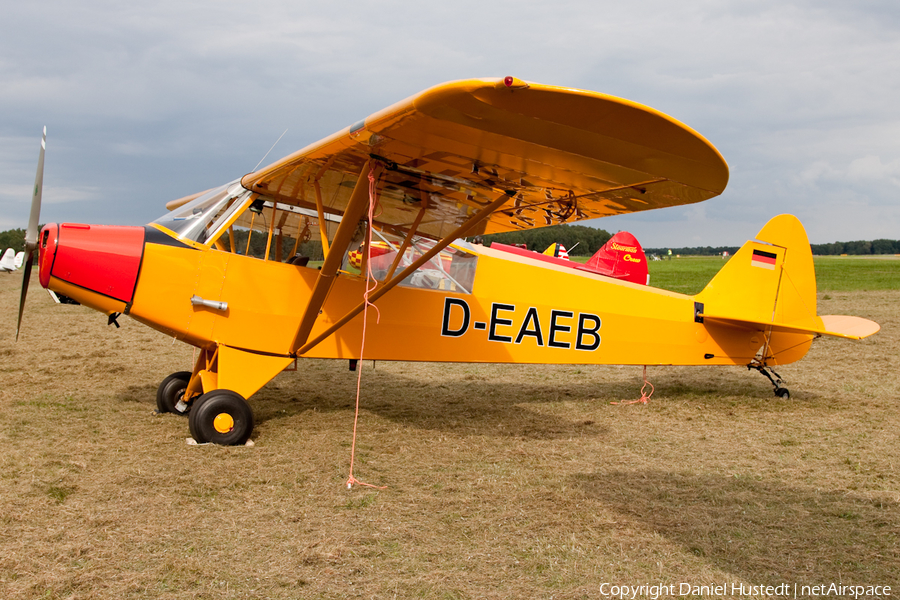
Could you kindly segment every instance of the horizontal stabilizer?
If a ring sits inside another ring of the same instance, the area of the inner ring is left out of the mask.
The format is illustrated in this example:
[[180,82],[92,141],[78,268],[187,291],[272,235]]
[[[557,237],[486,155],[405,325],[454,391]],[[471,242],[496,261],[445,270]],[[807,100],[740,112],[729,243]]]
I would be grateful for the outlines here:
[[720,317],[708,314],[700,314],[704,321],[720,323],[733,326],[783,333],[826,335],[850,339],[862,339],[880,331],[880,326],[873,321],[859,317],[840,315],[826,315],[818,317],[808,323],[775,323],[729,317]]
[[820,317],[826,330],[825,334],[839,337],[843,337],[851,339],[862,339],[872,335],[880,330],[880,325],[873,321],[859,317],[840,315],[824,315]]

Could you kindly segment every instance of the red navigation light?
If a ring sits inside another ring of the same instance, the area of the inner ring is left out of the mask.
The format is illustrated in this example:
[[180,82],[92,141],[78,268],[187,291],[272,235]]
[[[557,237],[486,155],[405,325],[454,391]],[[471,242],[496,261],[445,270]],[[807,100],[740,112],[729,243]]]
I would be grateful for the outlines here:
[[507,88],[508,87],[512,87],[512,86],[514,82],[514,77],[510,76],[506,76],[503,81]]

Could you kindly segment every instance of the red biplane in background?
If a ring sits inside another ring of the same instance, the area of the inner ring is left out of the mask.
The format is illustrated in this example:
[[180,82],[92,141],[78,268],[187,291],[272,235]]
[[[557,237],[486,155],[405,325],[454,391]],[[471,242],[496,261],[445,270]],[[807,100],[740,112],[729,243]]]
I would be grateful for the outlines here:
[[496,249],[558,265],[573,268],[644,285],[649,285],[649,275],[646,256],[641,246],[635,237],[627,232],[618,232],[613,236],[587,261],[583,264],[571,261],[564,246],[558,243],[553,244],[542,253],[532,252],[520,247],[493,242],[491,248]]
[[[708,141],[687,126],[646,106],[593,92],[528,83],[509,78],[445,83],[398,103],[265,168],[209,191],[168,203],[168,214],[144,227],[48,224],[38,233],[44,150],[43,140],[26,243],[19,327],[32,267],[39,248],[41,284],[59,296],[103,312],[112,324],[123,314],[199,349],[193,370],[174,373],[160,383],[156,401],[160,411],[188,415],[190,431],[198,442],[241,444],[252,434],[254,416],[246,400],[297,358],[516,363],[750,366],[769,376],[769,367],[799,360],[819,334],[861,339],[877,331],[879,325],[861,318],[818,316],[812,254],[803,228],[794,216],[776,216],[724,266],[723,270],[696,297],[679,294],[617,278],[617,247],[580,269],[539,258],[466,243],[463,237],[552,225],[702,201],[722,193],[729,176],[724,159]],[[320,239],[326,257],[318,269],[298,252],[302,240]],[[380,312],[364,332],[362,312],[373,302]],[[788,393],[772,378],[777,396]]]

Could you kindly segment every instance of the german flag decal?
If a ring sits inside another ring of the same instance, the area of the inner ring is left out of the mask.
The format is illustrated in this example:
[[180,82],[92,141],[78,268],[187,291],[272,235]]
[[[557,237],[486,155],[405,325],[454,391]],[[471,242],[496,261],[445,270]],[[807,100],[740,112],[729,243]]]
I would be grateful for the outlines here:
[[775,269],[777,254],[760,250],[754,249],[751,260],[751,266],[753,266],[773,270]]

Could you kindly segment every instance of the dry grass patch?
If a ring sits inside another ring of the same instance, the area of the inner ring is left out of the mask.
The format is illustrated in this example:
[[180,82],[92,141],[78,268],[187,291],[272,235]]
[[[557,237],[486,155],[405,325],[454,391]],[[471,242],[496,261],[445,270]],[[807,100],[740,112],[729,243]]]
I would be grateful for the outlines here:
[[610,406],[610,401],[636,398],[642,385],[640,367],[543,367],[365,363],[357,477],[388,489],[346,488],[356,376],[340,361],[302,361],[298,373],[283,373],[252,399],[258,422],[254,448],[187,447],[187,420],[173,415],[154,416],[156,386],[163,377],[190,364],[191,350],[125,318],[117,331],[99,315],[81,307],[56,307],[34,286],[21,342],[12,343],[19,277],[0,277],[0,443],[0,598],[598,598],[601,583],[824,582],[900,585],[900,475],[897,378],[899,292],[835,292],[820,296],[821,312],[859,314],[879,320],[883,332],[860,343],[819,339],[805,361],[780,369],[794,396],[789,402],[773,398],[769,384],[756,373],[726,368],[650,368],[656,391],[648,406]]

